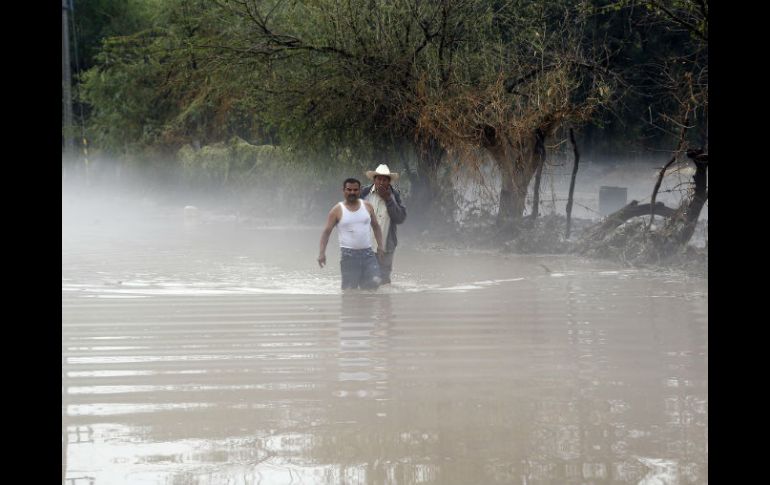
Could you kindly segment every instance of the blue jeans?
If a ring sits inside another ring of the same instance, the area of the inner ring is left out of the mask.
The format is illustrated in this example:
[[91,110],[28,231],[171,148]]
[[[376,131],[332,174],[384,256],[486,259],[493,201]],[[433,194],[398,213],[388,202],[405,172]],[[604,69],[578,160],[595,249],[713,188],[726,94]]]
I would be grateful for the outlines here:
[[343,289],[359,288],[364,289],[376,289],[381,283],[380,270],[376,255],[371,248],[361,249],[357,249],[341,248],[341,254],[340,263],[342,279],[341,288]]
[[384,252],[381,260],[379,264],[381,272],[381,284],[391,284],[391,275],[394,256],[394,251],[390,252]]

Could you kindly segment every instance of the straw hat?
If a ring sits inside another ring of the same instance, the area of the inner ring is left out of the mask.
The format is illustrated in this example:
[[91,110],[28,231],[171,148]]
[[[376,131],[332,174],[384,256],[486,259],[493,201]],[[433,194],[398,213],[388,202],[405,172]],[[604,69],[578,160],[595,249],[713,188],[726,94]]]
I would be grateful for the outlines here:
[[393,182],[397,181],[399,177],[399,173],[391,173],[390,170],[386,164],[381,164],[373,171],[366,171],[366,177],[372,181],[376,175],[382,175],[390,177],[392,183]]

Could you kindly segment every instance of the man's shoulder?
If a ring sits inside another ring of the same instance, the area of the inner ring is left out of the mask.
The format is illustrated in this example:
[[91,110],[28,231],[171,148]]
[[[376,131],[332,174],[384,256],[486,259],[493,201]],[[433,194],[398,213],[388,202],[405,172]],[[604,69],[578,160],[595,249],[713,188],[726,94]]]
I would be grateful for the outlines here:
[[361,188],[360,194],[360,198],[363,198],[369,194],[373,186],[373,184],[371,184]]

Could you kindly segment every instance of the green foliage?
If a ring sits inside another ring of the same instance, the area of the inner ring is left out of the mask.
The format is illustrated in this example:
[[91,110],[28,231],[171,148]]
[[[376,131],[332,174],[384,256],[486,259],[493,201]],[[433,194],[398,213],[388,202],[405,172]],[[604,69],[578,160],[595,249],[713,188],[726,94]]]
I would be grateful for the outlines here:
[[105,39],[93,67],[81,76],[81,99],[91,107],[91,115],[88,121],[89,138],[97,145],[114,154],[137,154],[147,148],[173,154],[182,144],[194,142],[205,144],[228,138],[235,134],[253,140],[265,136],[260,130],[264,126],[255,115],[254,101],[243,95],[243,85],[249,81],[249,76],[227,76],[225,72],[213,68],[196,43],[216,25],[210,16],[211,6],[208,2],[160,1],[150,26],[133,34]]
[[[109,38],[130,35],[148,28],[159,9],[162,0],[73,0],[72,18],[74,19],[74,38],[77,42],[71,42],[71,47],[75,55],[71,55],[72,63],[72,72],[84,71],[90,69],[96,63],[96,58],[102,47],[103,40]],[[76,57],[79,62],[75,64]]]
[[82,74],[81,99],[93,107],[89,128],[90,138],[100,147],[119,152],[128,151],[155,143],[160,135],[164,120],[171,107],[163,92],[158,90],[163,81],[163,70],[157,61],[150,56],[150,45],[153,41],[152,33],[145,32],[129,37],[107,39],[97,59],[105,68],[94,68]]
[[[88,131],[92,144],[116,154],[136,154],[147,150],[176,155],[185,144],[213,148],[237,136],[250,145],[271,144],[289,148],[308,164],[324,169],[331,164],[361,172],[377,157],[397,158],[399,152],[414,153],[426,126],[445,129],[444,143],[463,136],[477,136],[478,126],[494,122],[525,131],[546,122],[547,107],[563,106],[559,120],[566,122],[569,107],[607,106],[613,109],[601,115],[587,109],[570,111],[576,121],[592,115],[597,139],[651,136],[649,118],[659,126],[663,114],[674,115],[682,93],[672,94],[672,85],[697,66],[706,66],[702,39],[671,19],[666,11],[697,20],[696,2],[680,0],[546,0],[450,0],[442,3],[407,0],[218,1],[150,0],[109,1],[89,0],[78,6],[86,45],[95,50],[93,39],[104,39],[97,54],[88,56],[92,65],[81,77],[81,97],[90,108]],[[459,113],[469,118],[460,133],[443,128],[436,114],[456,120]],[[215,180],[233,176],[233,159],[228,170],[198,167]],[[526,78],[527,82],[503,93],[508,84]],[[695,30],[707,34],[705,19]]]
[[[290,214],[301,219],[316,221],[327,213],[331,205],[339,200],[342,180],[350,176],[357,177],[364,182],[363,171],[350,151],[338,153],[335,159],[317,154],[309,159],[307,154],[280,146],[270,145],[254,145],[234,135],[230,140],[196,148],[188,144],[181,147],[176,155],[186,186],[212,191],[220,198],[232,201],[236,207],[254,214]],[[336,170],[328,170],[329,165],[334,165]]]
[[243,184],[251,184],[277,175],[283,170],[290,170],[294,163],[293,156],[290,151],[271,145],[253,145],[236,136],[225,142],[221,142],[208,145],[196,150],[189,144],[182,146],[177,153],[177,157],[183,169],[184,175],[193,182],[203,181],[216,183],[222,185],[230,183]]
[[593,134],[597,145],[604,144],[604,150],[619,151],[618,143],[624,144],[627,151],[629,139],[638,144],[637,148],[671,149],[679,135],[672,118],[681,124],[683,116],[682,111],[688,102],[692,111],[689,121],[700,130],[705,130],[708,92],[708,2],[688,0],[593,0],[583,3],[593,23],[588,33],[594,40],[595,45],[606,52],[608,65],[622,81],[618,103],[595,119],[588,131]]

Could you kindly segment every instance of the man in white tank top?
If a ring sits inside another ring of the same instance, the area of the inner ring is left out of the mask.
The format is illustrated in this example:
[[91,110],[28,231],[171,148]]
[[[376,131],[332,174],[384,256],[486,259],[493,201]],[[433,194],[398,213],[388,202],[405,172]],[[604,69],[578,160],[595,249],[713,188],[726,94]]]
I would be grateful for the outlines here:
[[[370,289],[376,289],[382,282],[378,260],[383,257],[382,231],[370,203],[359,198],[361,185],[359,180],[349,178],[344,181],[343,186],[344,201],[337,204],[330,210],[325,227],[321,235],[319,256],[317,260],[321,268],[325,267],[326,261],[325,251],[333,228],[337,225],[341,254],[340,262],[342,278],[341,286],[343,290],[355,288]],[[377,244],[377,254],[372,250],[371,237],[372,231]]]

